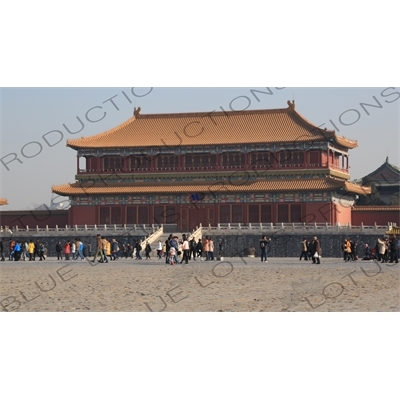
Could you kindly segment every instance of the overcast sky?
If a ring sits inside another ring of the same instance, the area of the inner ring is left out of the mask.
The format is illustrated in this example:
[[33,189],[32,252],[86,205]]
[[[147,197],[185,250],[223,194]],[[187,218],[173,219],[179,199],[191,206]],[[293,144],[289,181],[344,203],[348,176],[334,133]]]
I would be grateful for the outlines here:
[[[297,111],[317,125],[337,130],[338,134],[358,140],[359,148],[350,151],[351,179],[361,178],[381,165],[388,155],[391,163],[399,166],[398,113],[400,101],[400,88],[291,88],[259,87],[217,88],[124,88],[2,88],[2,118],[1,134],[2,138],[1,157],[1,196],[9,199],[9,205],[2,208],[12,210],[26,209],[43,203],[50,204],[52,185],[73,182],[76,171],[76,152],[65,145],[67,139],[98,134],[114,127],[130,118],[134,108],[140,106],[143,114],[153,113],[206,112],[220,109],[258,109],[287,108],[287,100],[295,99]],[[85,117],[87,112],[95,106],[103,107],[91,110],[87,117],[92,120],[98,120],[106,113],[102,121],[90,123]],[[253,88],[270,94],[257,93],[258,101],[252,93]],[[77,116],[84,122],[84,127],[77,135],[67,132],[76,132],[82,128]],[[19,162],[14,154],[18,155]]]

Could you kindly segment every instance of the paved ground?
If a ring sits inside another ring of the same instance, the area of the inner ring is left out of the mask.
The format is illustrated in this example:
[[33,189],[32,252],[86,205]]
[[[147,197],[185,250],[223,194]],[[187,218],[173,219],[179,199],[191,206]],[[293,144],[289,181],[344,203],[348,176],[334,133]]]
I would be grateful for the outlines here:
[[229,258],[221,262],[192,262],[187,265],[166,266],[162,260],[141,261],[125,260],[104,264],[85,262],[58,262],[52,258],[42,262],[0,262],[0,311],[191,311],[382,311],[400,311],[399,264],[379,264],[372,261],[361,261],[346,263],[338,259],[323,259],[321,265],[289,258],[269,259],[269,263],[260,263],[258,259]]

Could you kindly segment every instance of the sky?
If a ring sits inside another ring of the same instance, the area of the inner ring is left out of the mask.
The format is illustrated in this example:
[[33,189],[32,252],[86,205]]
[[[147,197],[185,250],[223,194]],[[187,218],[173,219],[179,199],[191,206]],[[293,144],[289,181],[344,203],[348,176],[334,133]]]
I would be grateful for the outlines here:
[[[51,193],[51,186],[75,181],[76,167],[76,151],[66,146],[66,140],[83,136],[87,137],[104,132],[131,118],[134,107],[142,107],[142,114],[193,112],[208,112],[222,109],[263,109],[286,108],[288,100],[295,100],[297,111],[316,125],[336,130],[338,134],[358,141],[359,147],[350,151],[350,169],[351,179],[361,178],[379,167],[388,156],[390,162],[399,167],[399,115],[400,87],[342,88],[255,87],[190,87],[186,88],[146,87],[68,88],[1,88],[1,109],[2,113],[1,136],[1,196],[8,199],[10,205],[2,207],[2,211],[30,209],[42,204],[50,205],[50,201],[62,202],[64,198]],[[105,117],[99,122],[90,122],[84,117],[91,108],[99,106],[88,114],[90,120],[97,120],[106,113]],[[257,100],[250,90],[259,90],[269,94],[257,93]],[[81,119],[84,125],[83,129],[77,118]],[[68,207],[68,201],[63,201],[64,207]]]

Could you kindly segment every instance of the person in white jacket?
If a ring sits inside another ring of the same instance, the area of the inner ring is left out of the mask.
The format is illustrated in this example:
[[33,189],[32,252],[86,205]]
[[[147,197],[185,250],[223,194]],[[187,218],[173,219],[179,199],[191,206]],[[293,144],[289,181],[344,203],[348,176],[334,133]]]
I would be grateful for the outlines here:
[[159,259],[161,259],[163,255],[163,245],[161,241],[159,241],[157,247],[157,254]]

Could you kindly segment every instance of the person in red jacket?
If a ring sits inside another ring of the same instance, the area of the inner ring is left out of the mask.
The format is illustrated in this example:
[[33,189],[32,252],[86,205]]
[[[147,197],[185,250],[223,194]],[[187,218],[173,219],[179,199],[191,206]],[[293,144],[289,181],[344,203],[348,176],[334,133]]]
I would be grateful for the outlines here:
[[65,259],[68,260],[70,259],[71,250],[71,246],[70,241],[67,241],[64,246],[64,249]]

